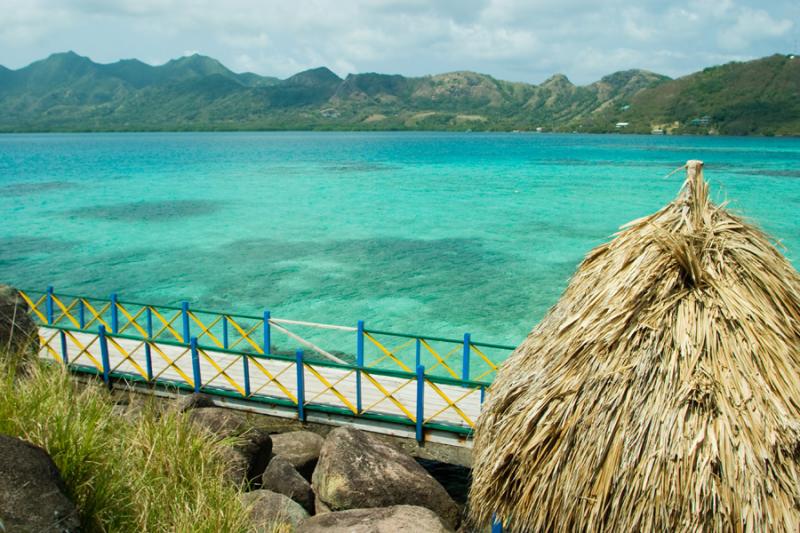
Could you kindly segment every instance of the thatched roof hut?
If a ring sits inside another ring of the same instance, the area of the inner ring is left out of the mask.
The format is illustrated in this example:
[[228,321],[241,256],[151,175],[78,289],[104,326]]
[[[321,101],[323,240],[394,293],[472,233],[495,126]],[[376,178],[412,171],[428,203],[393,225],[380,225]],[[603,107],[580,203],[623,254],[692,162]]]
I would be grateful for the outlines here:
[[613,240],[588,253],[560,300],[503,365],[476,429],[470,511],[475,524],[487,524],[494,512],[515,531],[676,531],[800,531],[800,275],[762,232],[710,201],[701,162],[689,161],[687,181],[677,199],[654,214],[626,225]]

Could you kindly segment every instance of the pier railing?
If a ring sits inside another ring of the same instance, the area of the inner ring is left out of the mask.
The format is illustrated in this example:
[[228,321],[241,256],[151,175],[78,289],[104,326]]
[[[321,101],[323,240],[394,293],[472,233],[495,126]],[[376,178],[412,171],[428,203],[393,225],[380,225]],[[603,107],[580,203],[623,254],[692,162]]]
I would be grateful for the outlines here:
[[335,325],[272,317],[268,310],[259,315],[232,314],[192,308],[185,302],[178,306],[158,305],[122,300],[115,294],[106,299],[59,293],[50,288],[45,291],[20,291],[40,326],[42,356],[57,360],[76,372],[95,374],[110,384],[113,380],[124,380],[141,384],[170,387],[294,409],[302,420],[310,412],[347,416],[410,427],[421,442],[429,429],[467,436],[474,425],[497,366],[493,361],[510,353],[514,347],[473,341],[469,333],[458,339],[368,329],[362,320],[353,326]]

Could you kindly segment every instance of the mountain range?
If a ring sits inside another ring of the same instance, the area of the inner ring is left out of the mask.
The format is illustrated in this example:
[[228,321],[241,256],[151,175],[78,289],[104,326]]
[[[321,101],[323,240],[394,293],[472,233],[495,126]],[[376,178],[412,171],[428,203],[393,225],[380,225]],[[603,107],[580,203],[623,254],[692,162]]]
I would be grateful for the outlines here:
[[717,66],[676,79],[643,70],[630,70],[613,73],[592,84],[576,86],[560,73],[537,85],[499,80],[484,74],[465,71],[418,77],[372,73],[350,74],[343,79],[326,67],[307,70],[284,79],[248,73],[235,73],[213,58],[192,54],[155,67],[132,58],[104,65],[72,52],[55,54],[17,70],[0,67],[0,132],[71,131],[250,130],[424,130],[612,132],[721,134],[736,135],[800,135],[800,58],[778,54],[760,59]]

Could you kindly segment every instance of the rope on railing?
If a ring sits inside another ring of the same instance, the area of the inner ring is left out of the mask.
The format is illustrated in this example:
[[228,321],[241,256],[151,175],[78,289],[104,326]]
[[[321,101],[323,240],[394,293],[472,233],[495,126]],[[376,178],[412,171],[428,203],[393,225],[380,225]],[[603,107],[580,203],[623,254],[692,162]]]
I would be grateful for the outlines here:
[[272,325],[278,330],[309,348],[315,351],[331,360],[341,364],[347,364],[345,361],[335,356],[329,352],[321,348],[309,341],[276,324]]
[[286,324],[313,327],[320,329],[326,329],[353,332],[357,331],[357,328],[348,326],[334,325],[311,322],[302,321],[286,319],[272,318],[268,321],[272,324]]

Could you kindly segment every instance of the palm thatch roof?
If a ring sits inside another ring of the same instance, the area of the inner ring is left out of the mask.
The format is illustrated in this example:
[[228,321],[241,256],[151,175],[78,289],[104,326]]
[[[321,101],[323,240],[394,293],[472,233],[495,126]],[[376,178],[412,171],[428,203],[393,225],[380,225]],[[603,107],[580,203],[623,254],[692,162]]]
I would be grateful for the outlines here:
[[688,162],[688,177],[678,198],[654,214],[627,224],[613,240],[588,253],[560,300],[502,366],[476,428],[470,506],[472,522],[487,525],[494,512],[515,531],[764,531],[800,531],[800,275],[762,232],[710,201],[700,161]]

